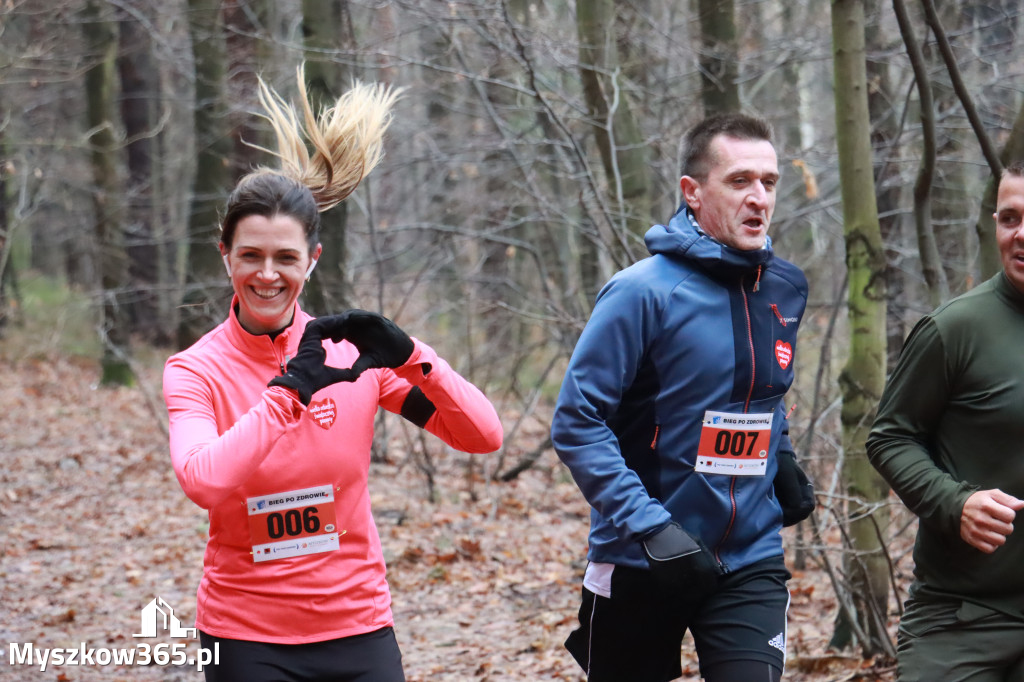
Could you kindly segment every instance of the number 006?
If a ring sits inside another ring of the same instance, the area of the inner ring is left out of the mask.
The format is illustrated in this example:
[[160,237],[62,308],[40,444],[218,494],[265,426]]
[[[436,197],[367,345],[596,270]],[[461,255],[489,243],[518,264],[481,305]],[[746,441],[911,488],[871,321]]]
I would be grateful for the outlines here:
[[267,517],[267,530],[270,538],[277,539],[286,535],[291,536],[316,533],[320,528],[320,521],[317,515],[318,507],[307,507],[301,510],[291,509],[283,513],[278,512],[270,513]]

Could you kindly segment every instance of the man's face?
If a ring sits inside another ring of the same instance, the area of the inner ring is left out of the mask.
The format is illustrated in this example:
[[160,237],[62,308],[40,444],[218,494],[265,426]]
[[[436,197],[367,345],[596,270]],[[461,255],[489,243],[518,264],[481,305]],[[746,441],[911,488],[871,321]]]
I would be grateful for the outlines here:
[[724,135],[718,135],[712,139],[709,148],[711,161],[707,179],[703,183],[689,176],[683,176],[680,182],[684,197],[704,232],[721,243],[740,250],[754,250],[763,248],[776,200],[776,187],[779,175],[776,153],[771,143],[765,140],[744,140]]
[[1004,271],[1011,284],[1024,294],[1024,177],[1008,175],[1002,178],[998,188],[996,213],[994,215],[996,222],[996,237]]

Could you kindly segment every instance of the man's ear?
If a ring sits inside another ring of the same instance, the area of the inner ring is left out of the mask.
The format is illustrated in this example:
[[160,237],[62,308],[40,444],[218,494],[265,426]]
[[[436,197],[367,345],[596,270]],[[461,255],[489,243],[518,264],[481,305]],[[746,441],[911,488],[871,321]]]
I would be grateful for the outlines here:
[[680,180],[680,186],[683,197],[687,205],[693,210],[699,209],[701,201],[701,187],[699,181],[688,175],[683,175]]

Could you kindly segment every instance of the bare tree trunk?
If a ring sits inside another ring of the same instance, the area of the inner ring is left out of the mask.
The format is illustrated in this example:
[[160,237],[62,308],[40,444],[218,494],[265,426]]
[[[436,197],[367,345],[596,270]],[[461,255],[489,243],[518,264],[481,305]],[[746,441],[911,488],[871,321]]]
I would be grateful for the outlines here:
[[[479,323],[478,339],[483,342],[481,350],[491,357],[511,359],[517,357],[524,347],[523,326],[518,319],[505,314],[506,306],[522,310],[521,290],[512,283],[517,259],[522,258],[515,249],[510,249],[506,240],[485,240],[481,243],[480,276],[477,288]],[[526,218],[530,213],[528,193],[520,196],[508,191],[515,180],[498,169],[511,167],[525,173],[532,160],[521,158],[518,144],[495,145],[485,156],[483,163],[487,177],[485,184],[487,197],[485,222],[487,229],[510,239],[528,243],[535,228]],[[518,104],[518,90],[505,84],[519,84],[518,64],[501,53],[503,46],[495,42],[489,46],[494,67],[487,82],[477,84],[475,88],[486,111],[514,111]],[[513,23],[528,30],[529,11],[524,0],[508,0],[506,6],[508,28]],[[524,131],[536,121],[524,115],[508,117],[504,130],[495,122],[495,128],[503,141]],[[501,372],[495,362],[490,368]],[[480,30],[491,30],[482,25]]]
[[993,174],[997,174],[1002,168],[998,155],[986,131],[960,72],[960,69],[935,6],[933,0],[922,0],[926,21],[934,34],[938,45],[939,51],[945,64],[953,89],[957,96],[971,125],[983,154]]
[[[348,0],[302,0],[304,45],[306,62],[305,71],[308,92],[315,109],[332,106],[347,85],[351,76],[350,69],[337,58],[341,50],[354,50],[355,42]],[[346,280],[348,255],[347,234],[348,203],[344,202],[321,215],[321,240],[323,250],[320,261],[304,291],[305,305],[312,314],[319,315],[339,312],[350,306],[351,294]]]
[[[275,37],[273,27],[276,5],[273,0],[223,0],[223,8],[229,77],[227,91],[236,98],[232,103],[232,127],[231,136],[233,147],[231,155],[234,165],[231,170],[236,178],[249,172],[257,166],[269,162],[265,154],[254,148],[253,144],[273,150],[273,139],[271,131],[250,113],[256,109],[255,95],[257,74],[273,84],[275,74],[280,71],[280,60],[276,59]],[[287,81],[293,80],[293,68],[286,68]]]
[[[978,267],[978,280],[989,278],[1002,269],[995,241],[995,223],[993,217],[996,207],[996,200],[999,176],[992,171],[986,183],[979,214],[975,224],[975,231],[979,244]],[[1000,0],[999,2],[975,6],[975,11],[980,14],[988,14],[990,29],[989,44],[1014,45],[1021,21],[1018,0]],[[1004,166],[1016,160],[1024,159],[1024,103],[1018,109],[1010,133],[1000,154],[1000,162]],[[1011,109],[1005,102],[1001,108],[1008,116]],[[973,283],[968,280],[967,289]]]
[[616,4],[610,0],[594,0],[577,4],[577,28],[579,37],[580,73],[592,128],[605,170],[608,197],[612,212],[611,220],[621,234],[641,236],[651,225],[647,148],[623,78],[614,36]]
[[[929,297],[930,307],[934,308],[949,297],[949,286],[940,256],[933,227],[931,193],[936,167],[935,105],[924,55],[914,33],[913,24],[903,0],[893,0],[892,4],[914,73],[918,94],[919,116],[922,128],[922,156],[914,186],[914,217],[921,268]],[[894,363],[905,337],[902,321],[902,286],[899,291],[889,290],[889,367]],[[901,270],[896,263],[890,263],[890,285]]]
[[[986,131],[965,83],[933,0],[922,0],[926,20],[936,39],[939,50],[950,78],[951,85],[964,110],[993,177],[1000,175],[1002,168],[1002,164],[991,140]],[[990,277],[1001,269],[996,246],[995,247],[994,224],[992,232],[985,230],[978,232],[981,274],[983,279]],[[978,227],[986,227],[983,223]]]
[[705,116],[740,111],[740,102],[738,76],[738,50],[734,0],[697,0],[701,32],[701,54],[699,59]]
[[8,322],[7,282],[10,270],[9,256],[10,252],[9,235],[9,209],[7,191],[7,150],[5,133],[10,110],[5,104],[0,104],[0,340],[4,337]]
[[[954,117],[959,118],[962,107],[955,86],[950,86],[951,79],[942,77],[941,45],[934,42],[923,53],[931,59],[927,67],[930,74],[938,74],[930,84],[935,99],[934,110],[946,125],[933,129],[935,146],[934,175],[930,180],[931,194],[931,227],[936,245],[935,261],[949,283],[944,297],[932,296],[931,302],[943,301],[965,290],[964,283],[968,265],[968,243],[971,238],[968,227],[971,221],[971,211],[977,200],[977,193],[974,187],[973,155],[974,145],[969,129],[962,125],[948,124]],[[951,28],[954,35],[960,35],[963,26],[969,24],[970,18],[968,12],[971,1],[943,2],[935,21]],[[966,80],[975,88],[982,78],[980,59],[974,64],[964,64]],[[953,51],[954,47],[950,42],[948,49]]]
[[843,401],[841,415],[844,456],[843,476],[848,495],[848,534],[851,546],[846,562],[855,614],[841,613],[832,644],[841,646],[850,643],[845,633],[853,630],[864,656],[894,652],[886,630],[888,571],[883,539],[878,529],[889,525],[883,502],[889,489],[867,460],[864,444],[884,385],[886,361],[885,326],[885,260],[875,199],[865,54],[865,25],[864,0],[832,0],[832,16],[836,125],[848,276],[849,357],[840,378]]
[[193,118],[196,140],[196,171],[192,188],[192,206],[189,215],[188,239],[179,255],[184,272],[179,273],[179,279],[187,284],[177,334],[177,346],[184,349],[225,317],[230,296],[230,290],[218,250],[218,212],[226,197],[232,181],[229,163],[232,151],[227,103],[226,48],[223,19],[219,0],[189,0],[189,26],[195,67],[195,109]]
[[[892,105],[894,95],[889,65],[870,59],[866,61],[867,77],[873,85],[868,91],[868,103],[871,126],[871,141],[875,163],[875,179],[877,207],[881,237],[886,256],[886,306],[887,352],[889,361],[894,362],[903,343],[903,307],[905,303],[905,287],[902,258],[902,225],[900,203],[902,184],[899,134],[901,126],[899,115]],[[866,32],[866,54],[882,54],[892,47],[883,43],[884,34],[880,26],[874,26]],[[879,17],[879,0],[866,0],[866,17]]]
[[131,13],[122,10],[120,14],[120,53],[116,61],[122,92],[120,109],[126,137],[127,167],[128,171],[125,213],[125,245],[129,266],[129,288],[125,302],[133,330],[148,341],[163,344],[170,340],[170,330],[165,328],[158,293],[162,290],[166,273],[156,231],[162,204],[158,191],[157,177],[154,172],[155,138],[157,131],[156,105],[160,97],[159,72],[152,57],[149,33]]
[[131,385],[133,379],[127,356],[130,350],[128,319],[121,298],[127,281],[128,263],[124,247],[122,193],[117,160],[118,145],[113,127],[116,84],[117,23],[99,0],[87,0],[84,10],[83,33],[92,64],[85,73],[86,101],[94,187],[95,231],[98,250],[97,267],[100,274],[100,294],[102,298],[100,329],[104,347],[101,384]]

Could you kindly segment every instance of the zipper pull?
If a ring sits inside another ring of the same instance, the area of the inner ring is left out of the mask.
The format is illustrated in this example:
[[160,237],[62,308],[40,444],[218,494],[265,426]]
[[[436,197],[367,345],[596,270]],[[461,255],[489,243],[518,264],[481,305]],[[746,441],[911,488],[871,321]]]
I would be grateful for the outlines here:
[[781,314],[776,304],[772,303],[770,307],[782,325],[783,326],[788,326],[785,320]]
[[759,286],[760,278],[762,270],[762,266],[758,265],[757,274],[755,282],[752,291],[755,293],[759,291]]
[[280,364],[280,370],[282,377],[286,372],[286,365],[290,357],[286,354],[283,361]]

